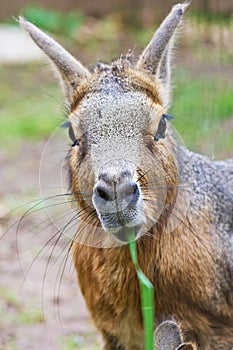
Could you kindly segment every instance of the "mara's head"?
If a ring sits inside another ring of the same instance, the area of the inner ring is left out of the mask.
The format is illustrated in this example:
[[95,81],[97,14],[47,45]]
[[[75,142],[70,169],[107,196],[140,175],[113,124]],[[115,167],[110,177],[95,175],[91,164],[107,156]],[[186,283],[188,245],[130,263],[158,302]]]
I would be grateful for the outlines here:
[[166,128],[170,91],[170,52],[173,46],[174,34],[188,5],[188,3],[175,5],[139,58],[131,56],[122,57],[109,65],[98,63],[91,72],[67,52],[56,42],[32,24],[20,17],[20,23],[26,29],[37,44],[53,62],[60,73],[69,109],[68,121],[69,131],[73,144],[70,151],[69,160],[71,187],[74,196],[80,209],[79,226],[79,234],[87,239],[87,235],[94,235],[98,241],[101,234],[106,233],[111,236],[124,240],[125,228],[132,228],[136,235],[140,236],[158,223],[162,216],[166,219],[167,206],[174,202],[176,197],[177,173],[172,137],[170,133]]

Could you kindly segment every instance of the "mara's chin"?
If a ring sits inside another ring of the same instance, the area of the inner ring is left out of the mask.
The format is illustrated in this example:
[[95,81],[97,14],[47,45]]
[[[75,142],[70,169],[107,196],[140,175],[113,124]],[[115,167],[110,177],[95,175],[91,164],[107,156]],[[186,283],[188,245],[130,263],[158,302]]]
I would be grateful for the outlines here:
[[129,234],[133,232],[135,236],[135,238],[139,238],[141,236],[140,232],[142,228],[146,221],[143,211],[141,210],[141,206],[137,205],[138,206],[129,207],[122,211],[108,212],[100,211],[102,212],[97,212],[101,225],[105,232],[114,235],[118,239],[124,242],[128,242],[128,238]]
[[129,233],[131,236],[133,232],[135,239],[139,238],[141,235],[142,227],[145,222],[141,219],[142,220],[134,220],[131,222],[127,224],[123,225],[117,224],[119,225],[111,226],[105,225],[103,221],[102,224],[102,225],[106,233],[112,234],[113,235],[118,239],[123,242],[128,242],[129,240]]
[[135,239],[139,238],[141,236],[141,232],[142,226],[144,224],[138,224],[138,225],[130,227],[125,226],[121,227],[116,231],[115,232],[111,232],[116,238],[123,242],[128,242],[129,240],[129,233],[131,236],[133,232]]

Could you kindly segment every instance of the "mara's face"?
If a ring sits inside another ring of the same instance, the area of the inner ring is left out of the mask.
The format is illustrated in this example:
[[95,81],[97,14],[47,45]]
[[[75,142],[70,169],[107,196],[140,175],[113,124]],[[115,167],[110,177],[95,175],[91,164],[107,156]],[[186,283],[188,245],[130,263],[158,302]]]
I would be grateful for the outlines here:
[[112,233],[119,238],[124,239],[126,228],[133,228],[136,235],[140,235],[145,228],[153,225],[153,221],[157,219],[163,209],[166,198],[166,186],[163,153],[166,146],[164,140],[154,140],[164,111],[159,101],[159,96],[155,90],[149,93],[140,89],[129,91],[117,82],[113,82],[108,79],[98,79],[100,82],[94,92],[86,95],[73,110],[69,118],[77,141],[73,146],[71,151],[70,162],[72,189],[79,205],[90,215],[94,213],[93,220],[93,227],[97,222],[94,217],[98,218],[98,225],[102,227],[105,232]]
[[110,66],[99,65],[97,70],[93,74],[55,41],[32,24],[23,18],[18,19],[21,25],[55,65],[60,73],[67,99],[71,107],[70,121],[72,126],[71,133],[75,141],[70,154],[70,165],[72,189],[80,210],[79,221],[82,213],[84,225],[78,224],[82,231],[86,233],[97,227],[104,232],[111,232],[120,237],[120,233],[125,232],[127,227],[131,227],[139,235],[152,226],[165,207],[166,200],[171,194],[171,189],[176,182],[172,177],[176,170],[171,167],[175,167],[169,147],[169,142],[164,141],[166,121],[163,117],[164,110],[162,106],[168,106],[169,102],[170,82],[170,53],[173,43],[173,36],[189,4],[185,2],[174,6],[159,28],[146,48],[135,62],[120,59]]

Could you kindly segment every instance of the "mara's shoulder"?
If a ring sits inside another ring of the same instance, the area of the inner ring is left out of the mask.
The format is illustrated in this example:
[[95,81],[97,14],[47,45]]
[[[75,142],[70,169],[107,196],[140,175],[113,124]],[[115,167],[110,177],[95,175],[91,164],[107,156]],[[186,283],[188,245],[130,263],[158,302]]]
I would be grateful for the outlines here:
[[221,175],[222,177],[222,183],[230,190],[228,191],[232,193],[233,196],[233,158],[222,161],[217,161],[213,162],[216,169]]
[[[207,157],[200,154],[189,151],[183,148],[179,153],[180,183],[185,187],[188,194],[189,202],[189,206],[192,213],[198,215],[203,211],[210,211],[216,228],[216,232],[223,234],[230,234],[233,238],[233,159],[222,161],[213,161]],[[231,254],[233,248],[231,243]]]
[[214,192],[224,192],[231,198],[233,203],[233,158],[225,160],[218,161],[214,161],[204,155],[187,150],[186,148],[180,147],[178,150],[178,159],[180,171],[181,176],[184,181],[194,184],[195,186],[207,191],[210,190]]

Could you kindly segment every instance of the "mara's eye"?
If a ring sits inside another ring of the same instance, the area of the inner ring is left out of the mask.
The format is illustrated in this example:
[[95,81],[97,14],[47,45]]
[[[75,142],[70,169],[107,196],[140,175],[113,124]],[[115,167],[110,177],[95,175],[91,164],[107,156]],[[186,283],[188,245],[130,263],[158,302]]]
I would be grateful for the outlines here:
[[73,143],[72,142],[72,147],[79,145],[79,142],[74,133],[74,131],[71,125],[69,127],[69,136],[71,140]]
[[79,142],[75,135],[74,131],[70,122],[68,121],[64,123],[60,126],[63,128],[67,128],[69,129],[68,132],[70,138],[73,143],[72,142],[72,147],[73,147],[80,144],[79,143]]
[[76,139],[71,146],[74,147],[75,146],[79,146],[79,141],[80,140]]
[[158,125],[158,128],[154,137],[154,140],[157,141],[161,139],[164,139],[165,138],[166,126],[166,120],[171,120],[175,117],[170,116],[166,114],[163,114]]

